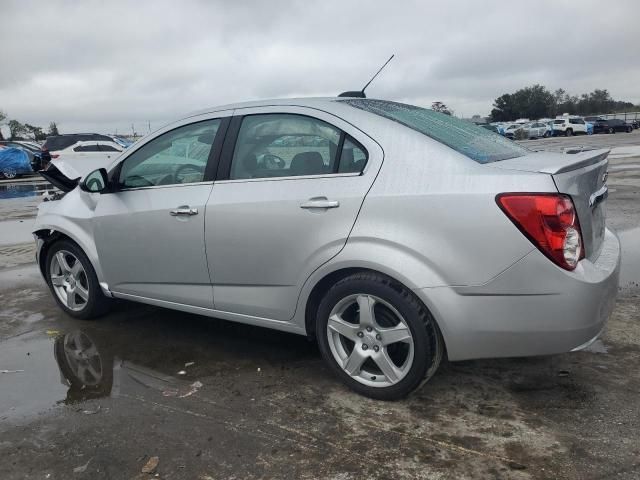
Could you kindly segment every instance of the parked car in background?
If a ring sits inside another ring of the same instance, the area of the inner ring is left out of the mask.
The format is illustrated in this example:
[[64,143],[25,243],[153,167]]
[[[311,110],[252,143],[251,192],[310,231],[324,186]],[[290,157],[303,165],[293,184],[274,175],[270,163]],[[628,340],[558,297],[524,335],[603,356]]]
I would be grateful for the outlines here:
[[522,127],[527,133],[529,139],[536,138],[540,138],[544,137],[545,138],[550,136],[550,132],[547,124],[540,122],[532,122],[527,124]]
[[31,167],[34,172],[41,170],[45,166],[45,162],[43,161],[41,147],[37,144],[31,142],[23,141],[0,140],[0,147],[2,146],[12,148],[17,148],[23,150],[27,153]]
[[613,134],[617,132],[624,132],[631,133],[633,129],[632,125],[627,123],[622,120],[618,119],[600,119],[594,122],[594,133],[604,133]]
[[580,134],[587,134],[587,128],[585,122],[582,118],[576,117],[558,117],[553,122],[554,135],[559,135],[570,136]]
[[522,129],[524,125],[520,124],[514,123],[506,126],[504,130],[504,136],[510,139],[514,139],[515,138],[517,134],[516,132]]
[[113,160],[125,150],[125,147],[113,141],[95,140],[79,141],[61,150],[57,151],[50,164],[55,166],[69,176],[73,178],[77,178],[82,176],[86,173],[95,169],[108,166]]
[[406,396],[434,375],[445,352],[450,361],[478,358],[540,355],[580,350],[598,338],[615,304],[620,266],[620,243],[605,224],[607,149],[570,154],[531,151],[464,120],[419,107],[375,99],[344,98],[268,100],[207,109],[162,128],[130,148],[109,165],[87,174],[82,180],[66,177],[55,168],[44,172],[67,193],[40,205],[34,228],[39,268],[60,308],[73,318],[88,319],[104,315],[114,297],[310,336],[315,340],[328,367],[352,389],[374,398],[391,400]]
[[99,141],[114,142],[120,145],[122,149],[126,148],[133,143],[126,139],[119,137],[94,133],[74,133],[52,136],[48,136],[42,147],[43,154],[42,156],[44,163],[47,164],[53,159],[57,158],[59,151],[63,150],[80,141]]

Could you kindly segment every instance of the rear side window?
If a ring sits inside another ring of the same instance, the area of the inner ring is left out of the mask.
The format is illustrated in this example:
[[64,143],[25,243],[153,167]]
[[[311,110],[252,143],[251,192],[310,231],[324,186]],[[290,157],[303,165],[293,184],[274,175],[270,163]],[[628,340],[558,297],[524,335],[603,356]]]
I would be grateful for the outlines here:
[[249,115],[244,118],[239,132],[231,165],[230,179],[240,179],[319,175],[333,173],[337,170],[336,158],[342,132],[324,121],[303,115],[289,114],[263,114],[261,115]]
[[98,152],[100,151],[100,147],[96,144],[91,144],[93,145],[86,145],[74,147],[73,150],[76,152]]
[[362,172],[367,162],[368,158],[366,151],[359,143],[349,136],[347,136],[344,141],[340,159],[338,173],[358,173]]
[[99,145],[99,147],[100,151],[113,152],[118,152],[121,150],[119,150],[114,147],[110,145]]
[[560,125],[565,123],[565,120],[564,119],[560,119],[558,120],[554,120],[553,124]]
[[495,133],[464,120],[423,108],[394,102],[369,99],[349,99],[338,101],[399,123],[423,134],[447,146],[479,163],[488,163],[528,155],[529,150]]

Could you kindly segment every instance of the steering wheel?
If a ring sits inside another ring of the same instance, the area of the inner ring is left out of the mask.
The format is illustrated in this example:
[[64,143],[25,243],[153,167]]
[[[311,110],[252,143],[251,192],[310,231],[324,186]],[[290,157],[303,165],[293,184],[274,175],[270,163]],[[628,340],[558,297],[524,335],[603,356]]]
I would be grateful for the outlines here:
[[272,170],[279,169],[283,169],[285,166],[285,161],[280,157],[273,154],[267,153],[262,156],[262,160],[264,168]]
[[185,164],[178,167],[175,172],[174,177],[175,183],[190,183],[202,181],[204,172],[204,165]]

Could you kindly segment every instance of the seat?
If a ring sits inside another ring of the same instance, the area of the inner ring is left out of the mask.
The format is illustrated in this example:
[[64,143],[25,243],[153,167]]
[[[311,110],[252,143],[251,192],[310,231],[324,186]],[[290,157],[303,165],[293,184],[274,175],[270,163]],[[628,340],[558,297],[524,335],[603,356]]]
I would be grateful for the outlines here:
[[292,176],[311,175],[316,175],[325,173],[325,164],[319,152],[312,151],[308,152],[302,152],[295,155],[291,162],[290,169],[290,173]]

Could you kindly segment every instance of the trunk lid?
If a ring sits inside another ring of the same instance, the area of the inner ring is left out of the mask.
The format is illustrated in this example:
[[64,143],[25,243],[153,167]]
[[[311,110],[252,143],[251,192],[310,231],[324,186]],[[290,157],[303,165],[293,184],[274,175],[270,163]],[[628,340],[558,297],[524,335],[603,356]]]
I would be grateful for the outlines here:
[[605,203],[608,193],[606,183],[607,175],[609,149],[599,150],[587,151],[574,154],[566,154],[546,152],[539,152],[517,158],[491,163],[486,165],[496,168],[528,172],[537,172],[551,175],[559,192],[571,196],[575,206],[580,224],[585,250],[585,256],[592,261],[599,256],[604,238],[605,226]]

